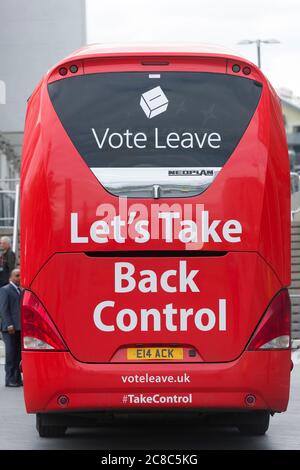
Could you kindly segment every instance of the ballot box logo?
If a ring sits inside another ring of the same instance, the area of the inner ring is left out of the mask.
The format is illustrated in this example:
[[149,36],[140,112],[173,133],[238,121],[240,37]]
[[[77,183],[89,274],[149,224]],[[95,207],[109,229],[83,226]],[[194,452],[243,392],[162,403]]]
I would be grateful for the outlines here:
[[158,86],[146,92],[141,95],[140,104],[146,116],[150,119],[166,111],[168,106],[168,99],[163,91],[160,86]]

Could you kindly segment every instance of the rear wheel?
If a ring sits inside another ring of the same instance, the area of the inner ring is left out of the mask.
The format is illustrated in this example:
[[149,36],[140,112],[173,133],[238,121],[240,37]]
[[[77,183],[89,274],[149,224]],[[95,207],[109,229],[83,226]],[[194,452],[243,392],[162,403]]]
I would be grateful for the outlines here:
[[237,426],[239,430],[242,435],[252,436],[259,435],[264,435],[269,428],[270,414],[268,411],[262,410],[257,410],[259,411],[254,411],[240,415]]
[[40,437],[60,437],[64,436],[65,432],[66,432],[67,426],[56,424],[51,424],[47,423],[43,416],[44,415],[37,414],[36,417],[36,428],[38,432]]

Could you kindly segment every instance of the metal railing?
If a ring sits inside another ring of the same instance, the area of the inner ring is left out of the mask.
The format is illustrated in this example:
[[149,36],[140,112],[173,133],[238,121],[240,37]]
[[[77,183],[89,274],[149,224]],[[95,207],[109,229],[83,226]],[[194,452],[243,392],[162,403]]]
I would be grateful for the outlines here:
[[296,215],[300,213],[300,178],[299,174],[295,172],[291,172],[290,174],[291,178],[291,220],[294,221],[296,216]]
[[19,223],[19,214],[20,214],[19,210],[20,196],[20,184],[18,183],[16,184],[15,195],[14,215],[13,236],[12,245],[12,249],[16,254],[17,256],[18,247],[18,243]]
[[[294,304],[291,301],[292,305],[292,329],[291,327],[292,333],[292,348],[293,350],[298,349],[300,348],[300,303],[298,304]],[[290,296],[291,300],[296,299],[300,299],[300,294],[290,294]],[[293,311],[293,307],[297,306],[298,307],[297,311]]]
[[12,178],[8,179],[0,179],[0,228],[9,229],[13,229],[14,227],[16,215],[15,210],[17,198],[19,197],[19,191],[17,195],[19,184],[19,179]]
[[7,234],[12,235],[12,249],[16,254],[18,258],[18,245],[19,223],[19,200],[20,190],[19,179],[13,178],[9,178],[7,179],[0,179],[0,228],[3,234]]

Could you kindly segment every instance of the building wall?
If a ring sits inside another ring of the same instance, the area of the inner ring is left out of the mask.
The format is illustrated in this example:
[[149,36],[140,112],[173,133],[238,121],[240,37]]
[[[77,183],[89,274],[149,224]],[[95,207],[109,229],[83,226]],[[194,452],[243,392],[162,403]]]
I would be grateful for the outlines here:
[[5,83],[6,93],[6,104],[0,104],[0,131],[14,146],[17,155],[20,154],[26,107],[26,101],[45,72],[59,60],[86,43],[85,0],[53,0],[49,1],[41,0],[1,0],[0,5],[0,82]]
[[[12,232],[14,212],[15,198],[15,190],[18,179],[18,168],[16,164],[16,159],[14,150],[1,133],[0,134],[0,235],[11,234]],[[9,232],[3,232],[3,227],[10,227]]]
[[300,126],[300,108],[298,109],[287,104],[282,104],[283,111],[286,121],[286,129],[287,133],[292,133],[293,131],[293,127],[296,126]]

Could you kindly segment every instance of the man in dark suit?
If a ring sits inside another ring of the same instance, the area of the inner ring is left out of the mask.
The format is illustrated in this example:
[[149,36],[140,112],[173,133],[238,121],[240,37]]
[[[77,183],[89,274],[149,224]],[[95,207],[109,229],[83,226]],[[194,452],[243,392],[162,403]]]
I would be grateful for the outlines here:
[[9,283],[0,289],[0,316],[2,336],[5,344],[5,385],[8,387],[17,387],[22,385],[22,381],[20,369],[21,354],[21,350],[20,299],[21,290],[20,287],[20,269],[14,269],[11,273],[9,280]]
[[15,264],[16,260],[15,253],[11,249],[10,238],[6,236],[2,236],[0,239],[0,287],[4,286],[4,285],[8,284],[11,271],[15,268]]

